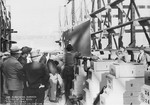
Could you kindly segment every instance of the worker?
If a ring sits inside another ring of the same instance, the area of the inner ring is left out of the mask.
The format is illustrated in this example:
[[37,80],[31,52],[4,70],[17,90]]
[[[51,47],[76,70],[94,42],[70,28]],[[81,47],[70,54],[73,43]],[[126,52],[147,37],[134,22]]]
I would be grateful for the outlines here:
[[147,56],[144,50],[144,47],[142,46],[139,48],[140,52],[139,54],[136,62],[139,63],[145,64],[146,66],[147,62]]
[[20,103],[23,93],[23,81],[18,78],[17,73],[23,68],[21,64],[18,60],[18,58],[19,58],[21,54],[21,50],[17,47],[19,46],[12,46],[10,50],[11,55],[8,59],[4,61],[3,66],[3,72],[6,78],[6,81],[8,89],[9,95],[10,97],[7,99],[9,100],[11,104],[20,105]]
[[120,49],[116,52],[117,58],[115,59],[119,62],[117,63],[122,63],[125,62],[123,63],[130,62],[130,60],[128,56],[129,56],[125,48],[124,47],[120,47]]
[[78,55],[79,57],[79,53],[75,52],[73,52],[73,46],[70,44],[69,43],[66,47],[66,53],[64,55],[64,69],[62,75],[62,77],[64,81],[65,90],[65,94],[66,100],[68,99],[70,94],[70,90],[72,87],[72,81],[74,78],[74,73],[75,59]]
[[50,73],[49,72],[50,78],[49,80],[50,84],[49,89],[49,93],[48,97],[49,95],[49,100],[52,102],[58,102],[59,101],[59,97],[63,91],[62,88],[63,90],[63,84],[62,79],[59,73],[58,74],[58,70],[57,66],[58,62],[51,59],[49,59],[47,63],[47,66]]

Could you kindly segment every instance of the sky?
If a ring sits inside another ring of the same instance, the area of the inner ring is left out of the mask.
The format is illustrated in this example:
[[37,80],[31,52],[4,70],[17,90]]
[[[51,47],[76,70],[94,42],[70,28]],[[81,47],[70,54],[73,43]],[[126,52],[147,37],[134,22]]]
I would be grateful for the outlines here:
[[[11,17],[12,28],[17,31],[19,32],[15,34],[12,34],[12,40],[17,41],[17,45],[21,47],[26,46],[28,46],[36,48],[43,50],[52,50],[59,49],[58,43],[57,45],[54,41],[59,40],[60,36],[60,34],[58,34],[59,27],[59,12],[60,6],[62,11],[62,6],[64,5],[66,0],[6,0],[6,4],[10,5],[11,7]],[[141,33],[137,33],[136,38],[137,36],[137,43],[135,43],[139,46],[141,45],[141,41],[142,39],[142,44],[147,44],[147,40],[145,36],[141,35]],[[149,16],[150,16],[150,9],[140,9],[139,11],[142,17]],[[141,4],[141,0],[135,0],[137,5],[144,5],[148,6],[149,4],[149,0],[142,0],[142,2]],[[130,42],[130,35],[125,35],[125,37],[123,37],[124,45],[127,46]],[[118,24],[117,20],[113,20],[113,25]],[[91,3],[86,3],[89,5],[87,6],[91,6]],[[129,4],[129,0],[125,0],[127,1],[127,4]],[[82,1],[80,0],[76,0],[76,2],[78,1]],[[87,0],[85,1],[90,1],[91,2],[91,0]],[[107,42],[107,40],[103,40],[106,42]],[[127,11],[127,10],[128,9],[124,10]],[[78,11],[80,10],[79,8]],[[114,14],[116,13],[115,11]],[[103,44],[106,45],[108,44]]]
[[[17,31],[19,32],[12,35],[13,40],[17,41],[17,45],[21,47],[26,45],[29,46],[41,49],[45,49],[47,50],[55,48],[53,49],[55,49],[57,45],[54,44],[56,43],[52,43],[56,40],[60,38],[59,37],[57,34],[59,29],[58,30],[59,22],[59,16],[58,18],[59,8],[60,6],[64,5],[65,1],[64,3],[65,0],[6,0],[6,4],[9,5],[10,5],[11,14],[11,18],[12,28]],[[36,37],[37,36],[39,37]]]

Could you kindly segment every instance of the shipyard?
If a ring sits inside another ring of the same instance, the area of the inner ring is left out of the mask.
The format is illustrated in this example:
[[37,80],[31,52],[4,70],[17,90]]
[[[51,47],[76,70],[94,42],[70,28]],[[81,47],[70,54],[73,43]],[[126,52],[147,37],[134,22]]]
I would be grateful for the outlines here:
[[150,105],[150,0],[53,0],[0,0],[0,85],[0,105]]

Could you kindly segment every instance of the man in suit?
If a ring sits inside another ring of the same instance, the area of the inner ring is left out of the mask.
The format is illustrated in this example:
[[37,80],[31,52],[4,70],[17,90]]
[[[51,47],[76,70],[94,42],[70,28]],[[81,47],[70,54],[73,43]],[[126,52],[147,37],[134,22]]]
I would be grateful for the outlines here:
[[19,71],[23,68],[19,61],[18,62],[18,58],[19,58],[21,53],[20,49],[16,46],[12,46],[10,50],[10,52],[11,56],[6,60],[4,61],[3,66],[3,72],[6,78],[6,82],[8,90],[8,92],[10,96],[11,101],[9,101],[13,104],[14,103],[15,105],[19,105],[21,103],[15,99],[17,98],[18,100],[18,97],[21,98],[23,91],[23,81],[19,79],[17,75],[18,71]]
[[37,103],[38,104],[43,105],[44,101],[45,91],[48,87],[49,79],[49,74],[46,68],[46,64],[45,66],[44,64],[39,62],[41,56],[40,55],[37,51],[33,51],[32,50],[31,55],[32,62],[25,65],[24,66],[22,70],[18,73],[18,77],[23,80],[26,81],[27,85],[26,101],[27,105],[29,104],[33,104]]

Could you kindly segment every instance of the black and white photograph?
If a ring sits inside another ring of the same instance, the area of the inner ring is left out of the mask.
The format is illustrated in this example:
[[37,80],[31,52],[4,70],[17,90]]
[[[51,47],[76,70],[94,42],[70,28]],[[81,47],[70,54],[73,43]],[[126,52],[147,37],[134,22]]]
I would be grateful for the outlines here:
[[0,0],[0,105],[150,105],[150,0]]

